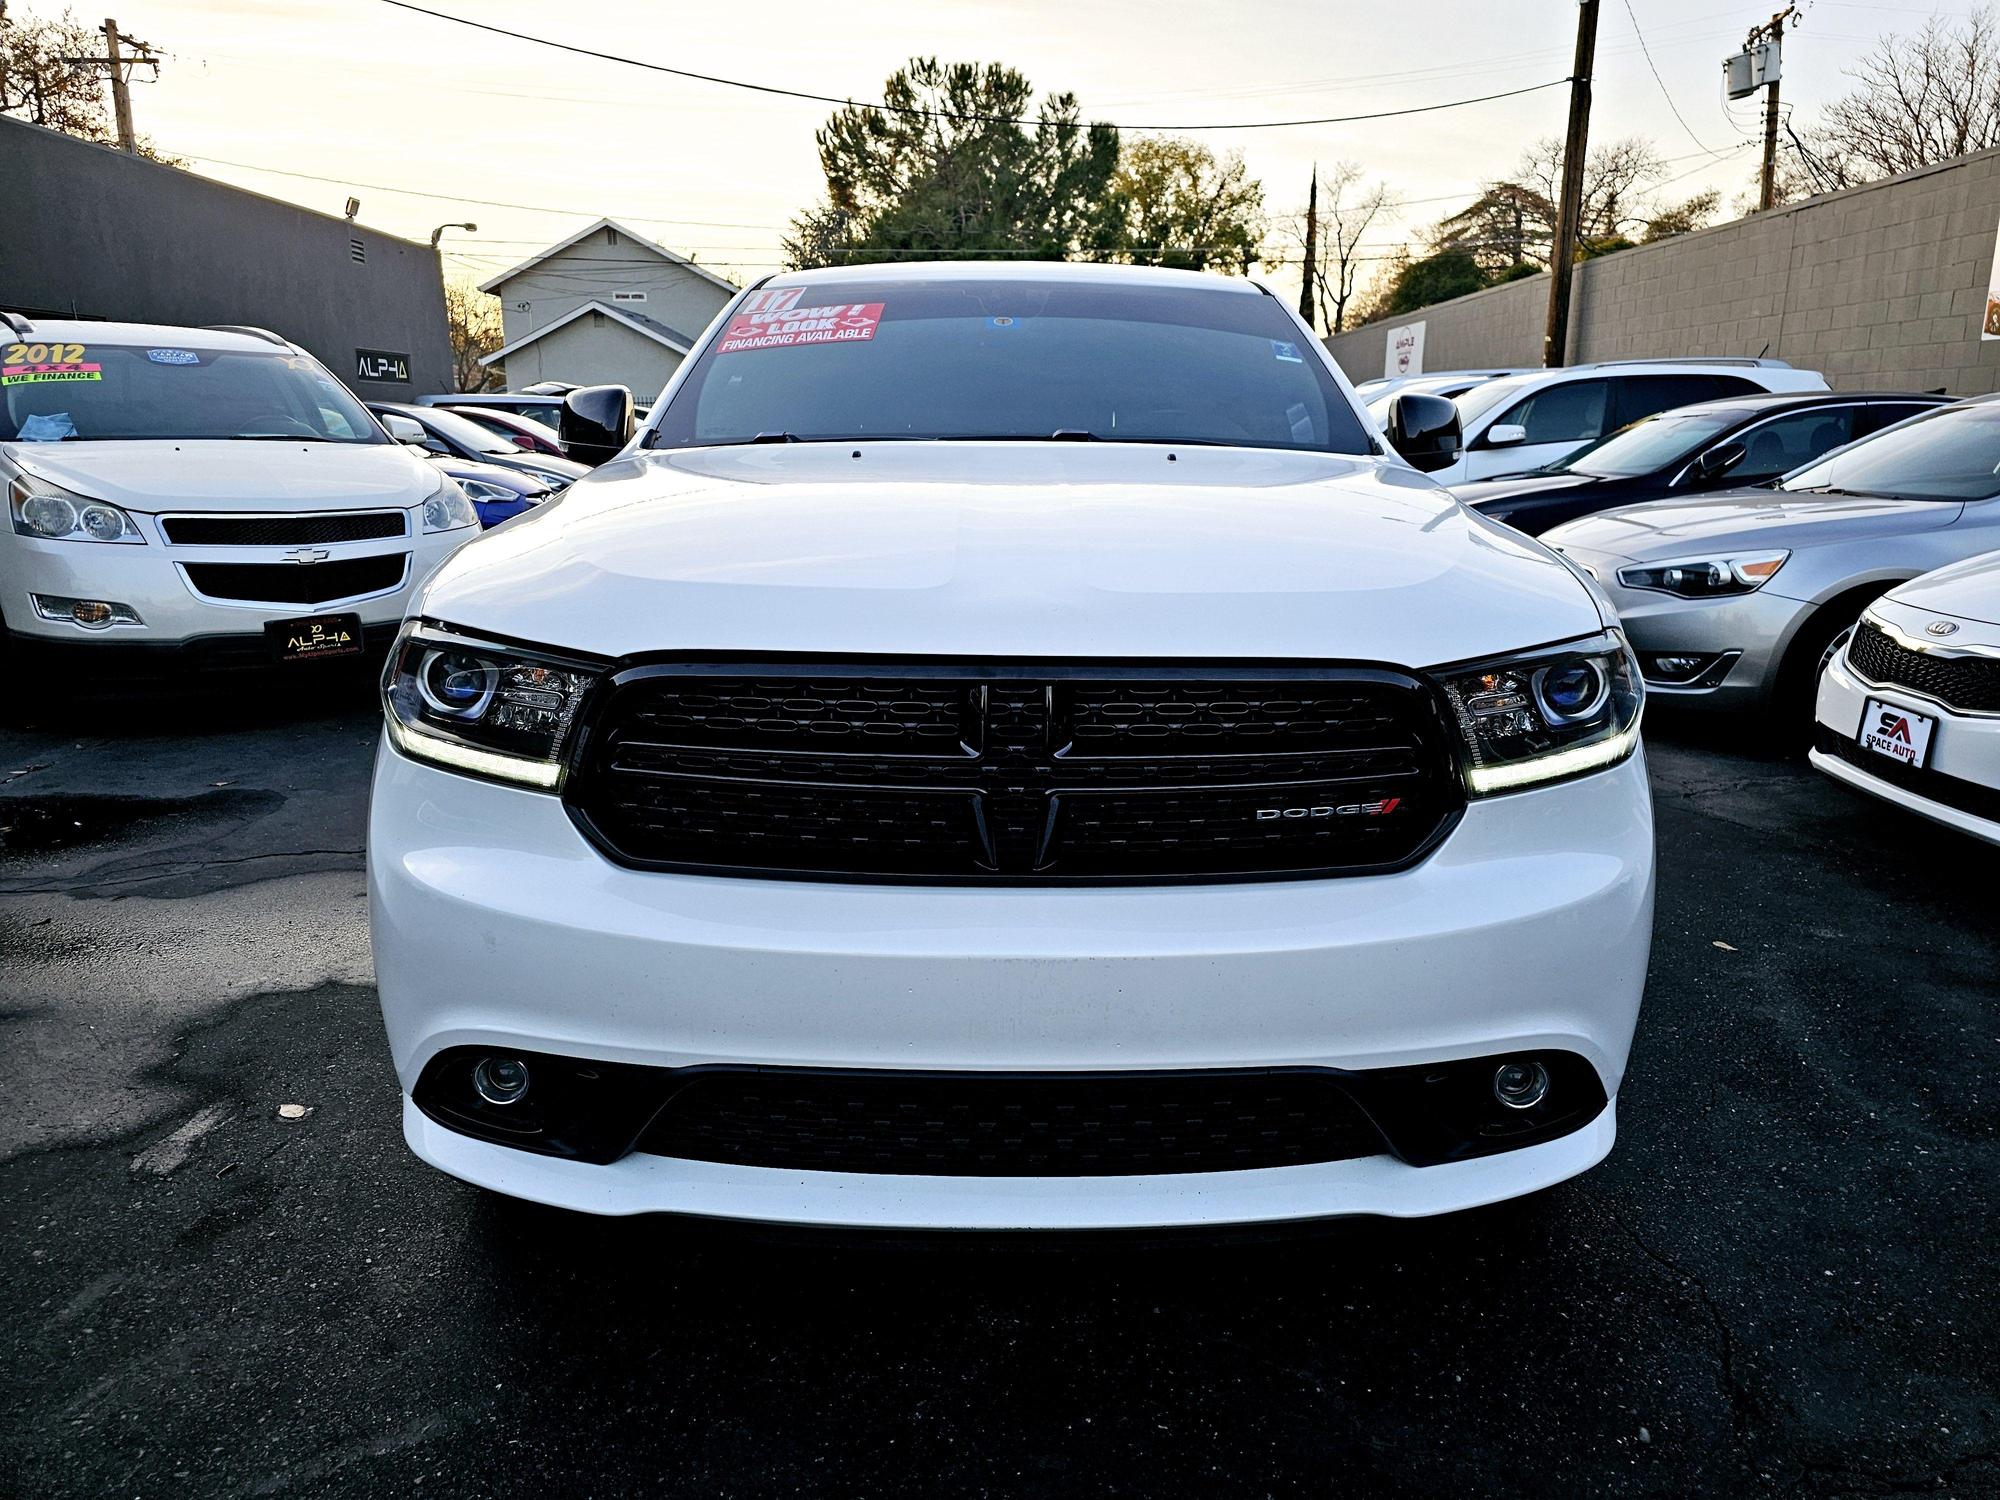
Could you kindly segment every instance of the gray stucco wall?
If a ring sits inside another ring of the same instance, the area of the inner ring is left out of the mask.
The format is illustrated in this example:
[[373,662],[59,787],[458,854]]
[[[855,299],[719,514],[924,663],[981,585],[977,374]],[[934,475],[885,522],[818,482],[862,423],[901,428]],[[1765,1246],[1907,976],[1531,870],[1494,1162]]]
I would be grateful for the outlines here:
[[[2000,216],[2000,149],[1585,263],[1577,268],[1568,356],[1570,362],[1653,356],[1767,354],[1824,372],[1834,389],[1939,388],[1961,397],[2000,390],[2000,341],[1980,338]],[[1336,360],[1354,381],[1382,375],[1388,327],[1425,323],[1425,369],[1539,364],[1549,288],[1545,273],[1328,339]]]
[[[235,323],[266,327],[302,345],[364,398],[392,400],[451,390],[451,359],[438,257],[427,247],[10,119],[0,118],[0,202],[8,205],[5,232],[0,235],[0,307],[53,315],[186,325]],[[410,383],[359,380],[356,352],[363,348],[409,355]],[[361,241],[365,262],[353,259],[353,240]]]
[[672,350],[601,314],[587,314],[539,339],[505,359],[506,384],[515,391],[546,379],[584,384],[612,383],[626,385],[643,404],[656,397],[683,358]]

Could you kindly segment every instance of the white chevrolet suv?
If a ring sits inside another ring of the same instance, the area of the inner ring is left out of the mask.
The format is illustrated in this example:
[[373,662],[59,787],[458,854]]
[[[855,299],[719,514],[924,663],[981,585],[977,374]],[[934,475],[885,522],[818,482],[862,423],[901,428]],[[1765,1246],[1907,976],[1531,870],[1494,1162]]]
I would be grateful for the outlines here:
[[0,658],[56,687],[100,679],[115,669],[183,661],[213,667],[351,656],[391,641],[418,582],[478,529],[474,506],[445,474],[386,433],[356,398],[303,350],[261,330],[35,320],[6,315],[0,364],[0,480],[9,516],[0,530]]
[[1538,543],[1474,515],[1417,471],[1455,449],[1456,411],[1435,397],[1411,396],[1386,423],[1411,463],[1387,452],[1319,343],[1281,302],[1247,281],[1090,266],[900,265],[789,274],[740,296],[697,345],[635,438],[622,390],[573,393],[563,427],[571,450],[623,450],[551,506],[467,546],[424,589],[390,663],[368,842],[375,969],[411,1147],[427,1162],[490,1190],[580,1210],[896,1228],[1111,1228],[1441,1213],[1545,1188],[1605,1157],[1648,964],[1655,860],[1635,665],[1593,584]]

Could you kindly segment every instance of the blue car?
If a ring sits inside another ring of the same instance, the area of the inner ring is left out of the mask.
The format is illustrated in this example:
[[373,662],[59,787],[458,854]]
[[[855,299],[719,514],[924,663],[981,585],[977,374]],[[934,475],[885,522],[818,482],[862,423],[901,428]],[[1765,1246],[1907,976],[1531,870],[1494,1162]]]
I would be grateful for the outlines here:
[[483,528],[489,528],[524,512],[548,499],[555,491],[547,483],[521,471],[454,458],[434,458],[433,462],[460,485],[474,505]]

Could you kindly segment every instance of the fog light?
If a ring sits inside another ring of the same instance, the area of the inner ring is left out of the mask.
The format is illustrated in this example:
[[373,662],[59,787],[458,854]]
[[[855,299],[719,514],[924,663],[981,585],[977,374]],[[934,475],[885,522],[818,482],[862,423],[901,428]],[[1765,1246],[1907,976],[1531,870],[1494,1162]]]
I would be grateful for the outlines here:
[[1548,1092],[1549,1078],[1547,1071],[1538,1061],[1511,1061],[1502,1064],[1496,1071],[1493,1084],[1494,1095],[1503,1106],[1518,1110],[1529,1109],[1542,1101]]
[[100,629],[115,624],[142,624],[136,611],[130,605],[112,601],[79,599],[63,596],[45,596],[37,594],[32,597],[36,611],[43,619],[73,623],[88,629]]
[[1698,676],[1714,658],[1709,655],[1687,655],[1661,654],[1648,656],[1645,660],[1645,675],[1652,680],[1668,683],[1680,683],[1689,681]]
[[518,1059],[487,1057],[480,1060],[473,1068],[471,1079],[475,1091],[485,1102],[497,1106],[516,1104],[527,1092],[529,1087],[529,1072],[526,1064]]

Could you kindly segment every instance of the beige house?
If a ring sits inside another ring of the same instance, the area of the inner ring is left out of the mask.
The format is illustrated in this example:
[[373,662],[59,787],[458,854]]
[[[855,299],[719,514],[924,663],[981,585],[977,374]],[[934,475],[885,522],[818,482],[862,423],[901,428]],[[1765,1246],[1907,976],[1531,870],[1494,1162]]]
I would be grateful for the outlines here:
[[732,283],[607,217],[481,285],[502,302],[503,346],[481,363],[503,368],[509,390],[519,390],[541,381],[627,384],[643,404],[655,397],[706,326],[738,290]]

